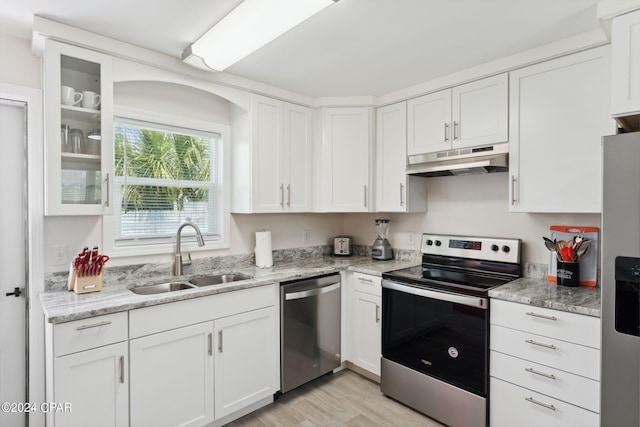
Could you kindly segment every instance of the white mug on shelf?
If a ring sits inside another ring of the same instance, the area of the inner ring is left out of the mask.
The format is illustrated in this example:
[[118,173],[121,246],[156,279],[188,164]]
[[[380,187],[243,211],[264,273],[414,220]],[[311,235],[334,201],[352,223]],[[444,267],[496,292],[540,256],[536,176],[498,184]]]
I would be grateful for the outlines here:
[[74,88],[67,86],[61,86],[61,103],[64,105],[74,105],[80,103],[84,97],[82,93],[76,92]]
[[100,95],[95,92],[91,91],[83,91],[82,94],[83,95],[82,104],[81,104],[83,108],[94,109],[98,109],[101,99]]

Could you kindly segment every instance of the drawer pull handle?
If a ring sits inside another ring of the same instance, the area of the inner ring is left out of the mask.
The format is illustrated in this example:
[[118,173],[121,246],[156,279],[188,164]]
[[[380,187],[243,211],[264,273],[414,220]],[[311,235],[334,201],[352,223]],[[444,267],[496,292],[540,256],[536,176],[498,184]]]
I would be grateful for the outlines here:
[[525,368],[525,371],[538,375],[551,379],[555,380],[557,378],[552,374],[548,374],[535,370],[532,368]]
[[112,323],[111,321],[103,321],[98,323],[89,325],[84,325],[77,327],[76,328],[77,331],[103,326],[104,326],[108,325]]
[[556,410],[556,407],[553,405],[546,404],[542,402],[538,401],[531,397],[525,397],[526,402],[527,401],[538,405],[554,411]]
[[371,279],[364,278],[362,277],[357,278],[362,282],[373,283],[373,280]]
[[551,344],[547,344],[541,343],[533,340],[527,339],[529,340],[525,340],[525,342],[531,344],[547,348],[554,350],[556,350],[556,346]]
[[554,316],[551,316],[543,315],[532,312],[526,312],[526,315],[534,317],[549,320],[555,321],[559,320]]

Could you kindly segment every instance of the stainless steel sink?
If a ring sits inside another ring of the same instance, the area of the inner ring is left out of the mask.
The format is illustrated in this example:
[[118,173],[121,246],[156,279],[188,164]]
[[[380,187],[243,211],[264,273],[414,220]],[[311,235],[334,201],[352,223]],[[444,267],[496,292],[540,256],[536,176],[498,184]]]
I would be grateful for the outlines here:
[[195,286],[201,287],[238,281],[243,280],[251,279],[253,277],[238,273],[228,273],[230,274],[225,274],[202,276],[193,278],[188,281]]
[[131,291],[137,294],[142,295],[148,295],[164,293],[182,290],[195,288],[195,285],[185,281],[179,281],[177,282],[171,282],[163,283],[152,285],[148,285],[132,288]]

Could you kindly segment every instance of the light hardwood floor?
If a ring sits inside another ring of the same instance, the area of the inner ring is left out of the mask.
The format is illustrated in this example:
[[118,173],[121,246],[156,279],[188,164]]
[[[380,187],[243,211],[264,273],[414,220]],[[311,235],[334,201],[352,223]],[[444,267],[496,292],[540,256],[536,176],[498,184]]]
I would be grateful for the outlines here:
[[428,427],[441,427],[439,423],[383,395],[380,391],[379,385],[349,370],[343,370],[335,374],[324,376],[283,395],[273,403],[227,425],[234,427],[266,427],[279,426],[286,427],[295,426],[304,427],[327,426],[354,426],[373,427],[377,426]]

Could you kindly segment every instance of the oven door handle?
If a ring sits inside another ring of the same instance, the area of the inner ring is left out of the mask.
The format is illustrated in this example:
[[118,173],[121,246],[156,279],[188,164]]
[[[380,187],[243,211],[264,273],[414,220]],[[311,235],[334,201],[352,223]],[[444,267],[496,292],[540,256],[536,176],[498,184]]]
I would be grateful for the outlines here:
[[387,280],[382,280],[382,287],[387,289],[394,290],[428,298],[460,304],[478,308],[486,310],[488,306],[486,298],[454,294],[443,291],[438,291],[410,286],[401,284]]

